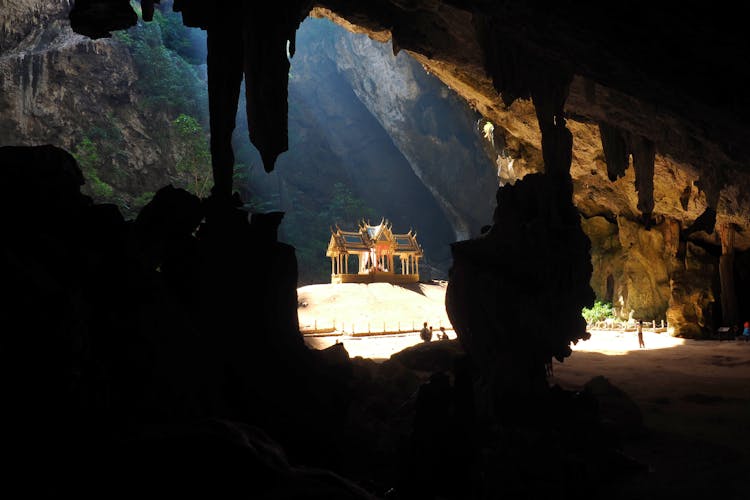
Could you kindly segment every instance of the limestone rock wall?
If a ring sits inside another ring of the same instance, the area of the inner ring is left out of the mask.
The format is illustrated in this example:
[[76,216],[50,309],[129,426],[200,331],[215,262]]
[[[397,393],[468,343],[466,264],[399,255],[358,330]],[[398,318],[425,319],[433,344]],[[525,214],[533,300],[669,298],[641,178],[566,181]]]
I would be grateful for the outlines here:
[[92,40],[71,30],[67,15],[70,6],[67,1],[53,2],[31,2],[25,6],[15,3],[10,11],[3,11],[3,24],[0,35],[0,145],[30,145],[51,144],[73,152],[84,137],[99,134],[116,136],[116,150],[108,162],[107,168],[100,173],[102,179],[115,186],[124,195],[126,204],[139,195],[170,182],[176,156],[169,115],[142,105],[144,98],[135,87],[138,76],[132,57],[126,48],[113,39]]
[[478,130],[478,115],[470,111],[459,96],[445,87],[435,99],[436,83],[433,76],[425,74],[419,63],[405,54],[393,55],[391,43],[382,43],[363,36],[355,36],[342,32],[336,38],[336,66],[352,86],[356,95],[387,131],[394,143],[408,160],[414,172],[436,199],[452,225],[457,239],[464,239],[478,234],[481,227],[489,222],[497,183],[496,165],[482,147]]

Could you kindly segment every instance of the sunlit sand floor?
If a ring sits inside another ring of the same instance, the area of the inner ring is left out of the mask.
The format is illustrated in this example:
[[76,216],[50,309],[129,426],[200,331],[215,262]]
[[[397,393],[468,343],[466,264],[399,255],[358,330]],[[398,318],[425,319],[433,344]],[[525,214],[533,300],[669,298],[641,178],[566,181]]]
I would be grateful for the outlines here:
[[[422,341],[418,333],[380,335],[365,337],[352,337],[347,335],[335,336],[315,337],[305,336],[305,342],[309,347],[317,349],[322,349],[330,346],[338,342],[343,343],[350,357],[355,357],[359,356],[364,358],[383,359],[387,359],[392,355],[406,348],[419,343]],[[446,331],[450,339],[456,339],[456,334],[452,331]]]
[[[377,359],[387,359],[393,354],[422,341],[417,333],[363,336],[352,336],[344,334],[317,336],[305,336],[305,341],[310,348],[323,349],[338,342],[342,343],[349,353],[350,357],[361,357]],[[633,351],[643,350],[638,347],[637,333],[633,332],[596,330],[591,332],[591,338],[572,346],[573,352],[592,352],[610,355],[623,355]],[[644,342],[647,350],[671,348],[685,343],[684,339],[673,337],[665,333],[644,332]],[[453,330],[446,331],[450,339],[455,339],[456,335]],[[433,340],[437,340],[435,334]]]
[[[637,333],[633,331],[603,330],[590,330],[591,338],[571,346],[572,350],[576,352],[596,352],[609,355],[622,355],[633,351],[644,350],[639,347]],[[657,333],[645,331],[643,333],[645,349],[658,349],[671,348],[685,343],[686,340],[671,336],[667,333]]]

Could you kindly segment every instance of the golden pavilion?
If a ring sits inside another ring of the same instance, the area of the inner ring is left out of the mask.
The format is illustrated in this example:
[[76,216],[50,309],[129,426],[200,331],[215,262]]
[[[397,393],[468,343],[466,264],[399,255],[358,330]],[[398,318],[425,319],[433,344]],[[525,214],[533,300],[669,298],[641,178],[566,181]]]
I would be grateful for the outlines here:
[[[423,251],[416,239],[416,233],[394,234],[391,229],[391,225],[386,219],[382,219],[379,225],[371,225],[362,220],[357,231],[343,231],[338,226],[333,230],[326,254],[331,260],[331,283],[357,283],[386,282],[396,284],[419,282],[419,260],[423,255]],[[356,271],[352,262],[352,270],[350,274],[350,256],[357,256]],[[401,273],[396,272],[396,256]]]

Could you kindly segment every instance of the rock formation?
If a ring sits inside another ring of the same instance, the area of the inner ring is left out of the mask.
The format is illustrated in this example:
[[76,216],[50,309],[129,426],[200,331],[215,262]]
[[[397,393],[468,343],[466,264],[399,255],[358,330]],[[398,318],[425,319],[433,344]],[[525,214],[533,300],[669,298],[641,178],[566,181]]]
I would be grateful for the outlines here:
[[[610,220],[637,221],[644,229],[665,219],[678,223],[683,237],[694,243],[719,248],[720,241],[712,226],[695,231],[694,221],[709,209],[715,212],[717,225],[733,224],[736,228],[735,251],[746,252],[750,246],[747,234],[750,206],[743,194],[750,186],[743,162],[746,130],[737,124],[737,108],[716,95],[736,95],[727,79],[715,83],[708,69],[720,67],[719,61],[731,60],[730,51],[709,59],[707,50],[696,50],[701,64],[689,63],[700,70],[690,75],[690,86],[674,78],[681,72],[652,67],[651,59],[634,57],[647,49],[626,50],[627,43],[603,36],[614,49],[610,75],[595,55],[581,50],[584,34],[571,29],[577,18],[590,19],[593,14],[575,9],[554,11],[560,20],[550,41],[544,38],[544,18],[510,5],[492,7],[478,4],[415,3],[409,8],[394,4],[390,8],[367,5],[352,6],[335,1],[319,2],[311,14],[329,18],[354,31],[365,32],[377,40],[393,39],[394,52],[405,50],[454,89],[493,124],[501,179],[514,179],[534,171],[542,171],[541,134],[535,123],[532,101],[512,97],[524,94],[513,87],[522,74],[507,78],[511,89],[498,96],[484,65],[491,50],[487,32],[504,38],[506,60],[524,61],[555,38],[558,47],[569,47],[565,55],[551,48],[558,61],[568,61],[570,54],[582,54],[571,67],[573,74],[565,110],[574,143],[571,173],[574,180],[574,203],[584,217],[604,216]],[[49,23],[69,8],[61,4],[57,11],[39,3],[23,2],[23,8],[34,14],[20,22],[13,9],[5,24],[2,44],[11,49],[5,62],[15,65],[6,74],[30,74],[29,90],[46,81],[23,69],[43,66],[13,55],[15,44],[30,32],[34,19]],[[149,131],[154,119],[130,116],[114,118],[126,129],[124,150],[146,152],[145,178],[155,180],[159,173],[157,158],[170,157],[168,140],[154,148],[139,143],[159,136]],[[26,133],[13,135],[11,143],[27,142],[36,129],[28,119],[45,106],[37,99],[16,98],[15,91],[7,92],[10,109],[18,108],[20,123],[31,123]],[[637,317],[645,317],[679,302],[654,289],[637,288],[627,291],[630,298],[642,293],[644,308],[631,308]],[[191,24],[204,26],[213,11],[192,2],[176,2]],[[633,63],[651,68],[658,81],[682,90],[670,93],[643,85],[644,75],[626,71]],[[691,14],[687,13],[677,19],[664,21],[666,26],[702,34],[707,28]],[[674,47],[673,38],[647,31],[640,38],[660,40],[652,46]],[[437,182],[424,178],[450,214],[450,201]],[[294,26],[297,11],[302,16],[309,6],[301,4],[284,13],[286,26]],[[76,20],[76,27],[94,23],[106,14],[106,7],[98,14]],[[722,35],[730,48],[742,37],[728,28]],[[530,26],[526,42],[510,27],[513,23]],[[133,19],[118,9],[114,24],[130,25]],[[702,286],[706,295],[722,296],[707,280]],[[689,325],[672,323],[674,333],[688,332]],[[18,107],[24,102],[35,103],[32,115]],[[654,8],[649,14],[663,20],[666,13]],[[726,87],[721,93],[710,94],[711,85]],[[79,2],[80,12],[98,2]],[[639,3],[632,8],[641,13],[647,7]],[[674,57],[663,64],[679,67]],[[650,270],[645,266],[636,272],[646,275]],[[650,303],[648,297],[658,297],[659,303]],[[258,16],[275,15],[265,9]],[[589,35],[603,35],[596,27]],[[107,45],[106,38],[91,43]],[[670,267],[665,259],[658,266]],[[282,111],[280,101],[272,105]],[[93,31],[95,37],[107,30]],[[140,98],[131,94],[127,101]],[[136,166],[128,159],[127,168]]]
[[[721,240],[722,298],[726,320],[732,316],[731,256],[749,244],[746,159],[750,148],[743,112],[748,108],[744,66],[724,82],[714,78],[742,56],[746,44],[734,19],[722,20],[715,12],[679,11],[645,2],[616,5],[604,12],[581,4],[428,0],[369,2],[322,0],[316,13],[382,38],[391,34],[395,51],[408,50],[467,99],[502,132],[503,140],[540,171],[499,188],[493,223],[482,236],[455,244],[447,307],[468,357],[457,361],[454,385],[446,374],[434,373],[412,401],[413,425],[406,456],[414,458],[461,457],[460,473],[435,489],[435,468],[416,467],[417,476],[403,478],[396,493],[483,497],[590,498],[596,484],[634,465],[619,453],[618,438],[601,425],[593,395],[577,395],[547,386],[544,368],[551,358],[564,359],[571,343],[587,336],[579,310],[592,302],[590,246],[578,215],[617,220],[617,248],[614,228],[598,220],[591,224],[613,253],[628,251],[628,261],[641,268],[660,244],[664,265],[650,285],[625,267],[622,275],[634,305],[640,288],[669,289],[668,319],[690,329],[707,324],[710,295],[702,284],[714,268],[706,250]],[[241,74],[251,77],[247,98],[252,135],[269,170],[286,143],[287,42],[294,53],[294,30],[311,6],[308,1],[218,4],[185,0],[175,3],[186,23],[208,29],[215,191],[206,201],[165,187],[133,223],[127,223],[113,205],[96,205],[80,193],[81,173],[68,153],[49,147],[0,150],[8,244],[2,256],[4,286],[13,292],[2,317],[10,324],[25,322],[24,328],[2,336],[2,388],[9,404],[1,425],[6,449],[15,459],[11,476],[38,494],[51,487],[53,497],[79,493],[72,476],[126,450],[125,458],[137,460],[141,435],[216,418],[244,423],[198,427],[167,442],[167,450],[195,449],[209,434],[223,458],[227,442],[241,443],[242,452],[227,465],[246,464],[263,479],[258,496],[276,496],[294,473],[272,443],[243,425],[258,425],[282,444],[294,461],[341,466],[339,424],[348,412],[353,366],[341,348],[315,354],[303,347],[295,320],[295,250],[274,239],[280,213],[248,219],[231,193],[231,137]],[[127,0],[80,0],[70,15],[73,27],[94,38],[136,22]],[[51,473],[50,485],[13,474],[17,470]],[[366,496],[337,480],[342,499]],[[446,442],[437,442],[436,417],[446,422]],[[142,0],[145,19],[153,13],[153,0]],[[540,450],[557,467],[539,467]],[[83,461],[69,460],[72,449],[82,450]],[[146,439],[148,453],[165,442]],[[634,241],[649,251],[629,254]],[[245,282],[263,293],[250,297]],[[269,453],[248,452],[256,445]]]
[[[72,32],[68,17],[70,3],[64,2],[17,2],[15,7],[3,12],[4,31],[0,31],[0,145],[31,145],[54,144],[75,154],[85,140],[92,140],[96,149],[95,154],[102,160],[94,173],[117,191],[119,206],[132,208],[127,215],[134,215],[139,207],[136,198],[181,178],[176,168],[181,143],[170,122],[176,117],[167,110],[145,104],[149,97],[141,91],[139,71],[130,51],[120,40],[105,38],[94,40]],[[186,82],[185,94],[191,99],[190,87],[196,82]]]
[[[711,205],[717,212],[717,225],[727,220],[744,228],[736,234],[747,234],[748,205],[743,196],[735,199],[733,193],[745,192],[749,187],[745,159],[748,129],[738,125],[737,107],[707,90],[724,86],[723,95],[738,95],[730,81],[715,82],[711,71],[738,54],[733,49],[742,45],[743,30],[736,26],[719,34],[732,49],[717,54],[703,49],[692,51],[679,49],[678,54],[698,53],[702,63],[689,62],[682,66],[700,67],[687,84],[679,80],[680,57],[650,57],[647,46],[627,42],[633,37],[613,38],[602,27],[611,23],[595,21],[597,15],[582,8],[553,8],[551,12],[537,12],[535,7],[525,9],[513,3],[494,5],[469,2],[457,7],[445,3],[415,4],[409,9],[395,6],[391,9],[368,5],[351,6],[332,0],[315,9],[313,14],[328,17],[354,30],[363,31],[380,40],[392,37],[395,48],[412,52],[418,60],[476,107],[511,143],[520,144],[526,164],[540,170],[541,135],[534,125],[534,111],[530,101],[513,99],[525,95],[521,84],[526,70],[515,70],[494,81],[509,89],[498,96],[483,65],[492,53],[493,43],[483,33],[492,33],[498,46],[502,36],[501,68],[526,66],[536,52],[570,65],[574,74],[565,108],[574,142],[572,169],[575,204],[584,216],[624,217],[645,227],[664,218],[672,220],[684,231]],[[666,48],[701,43],[693,36],[677,40],[670,28],[679,33],[705,33],[707,24],[691,11],[671,20],[672,12],[651,8],[640,2],[628,7],[649,17],[663,20],[670,29],[648,30],[633,21],[631,28],[644,40],[654,40],[660,56],[666,56]],[[595,37],[614,51],[604,58],[591,51],[585,37]],[[718,245],[718,240],[708,232],[683,235],[700,244]],[[630,71],[632,66],[649,68],[662,86],[646,85],[644,74]],[[634,309],[638,317],[668,306],[664,296],[644,310]],[[685,333],[693,327],[677,322],[671,325],[677,334]],[[580,19],[589,19],[591,28],[581,31],[576,28]],[[735,240],[736,250],[746,251],[750,242]],[[706,296],[713,295],[709,280],[702,285]],[[647,296],[656,297],[655,288],[645,292]],[[710,13],[717,21],[724,13]],[[648,265],[637,272],[648,275]],[[515,26],[525,26],[522,36]],[[547,22],[556,18],[553,29]],[[666,259],[659,265],[669,267]]]

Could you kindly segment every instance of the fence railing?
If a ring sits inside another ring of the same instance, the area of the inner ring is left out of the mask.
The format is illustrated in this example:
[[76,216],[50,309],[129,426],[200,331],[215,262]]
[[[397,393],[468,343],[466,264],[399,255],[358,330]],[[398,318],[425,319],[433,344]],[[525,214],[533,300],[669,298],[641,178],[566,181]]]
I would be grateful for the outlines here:
[[[424,321],[399,321],[395,322],[391,321],[369,321],[339,322],[335,320],[323,322],[316,320],[300,323],[300,332],[304,335],[322,336],[325,335],[346,335],[357,336],[380,335],[412,333],[421,331]],[[440,327],[444,327],[447,330],[453,330],[452,324],[447,319],[438,319],[438,321],[432,322],[428,321],[428,327],[433,326],[433,335],[437,335],[440,331]]]
[[[638,325],[638,321],[634,320],[626,320],[626,321],[610,319],[608,319],[592,323],[587,325],[587,329],[635,331]],[[668,327],[668,323],[663,320],[654,320],[650,321],[643,321],[643,331],[662,332],[667,331]]]

